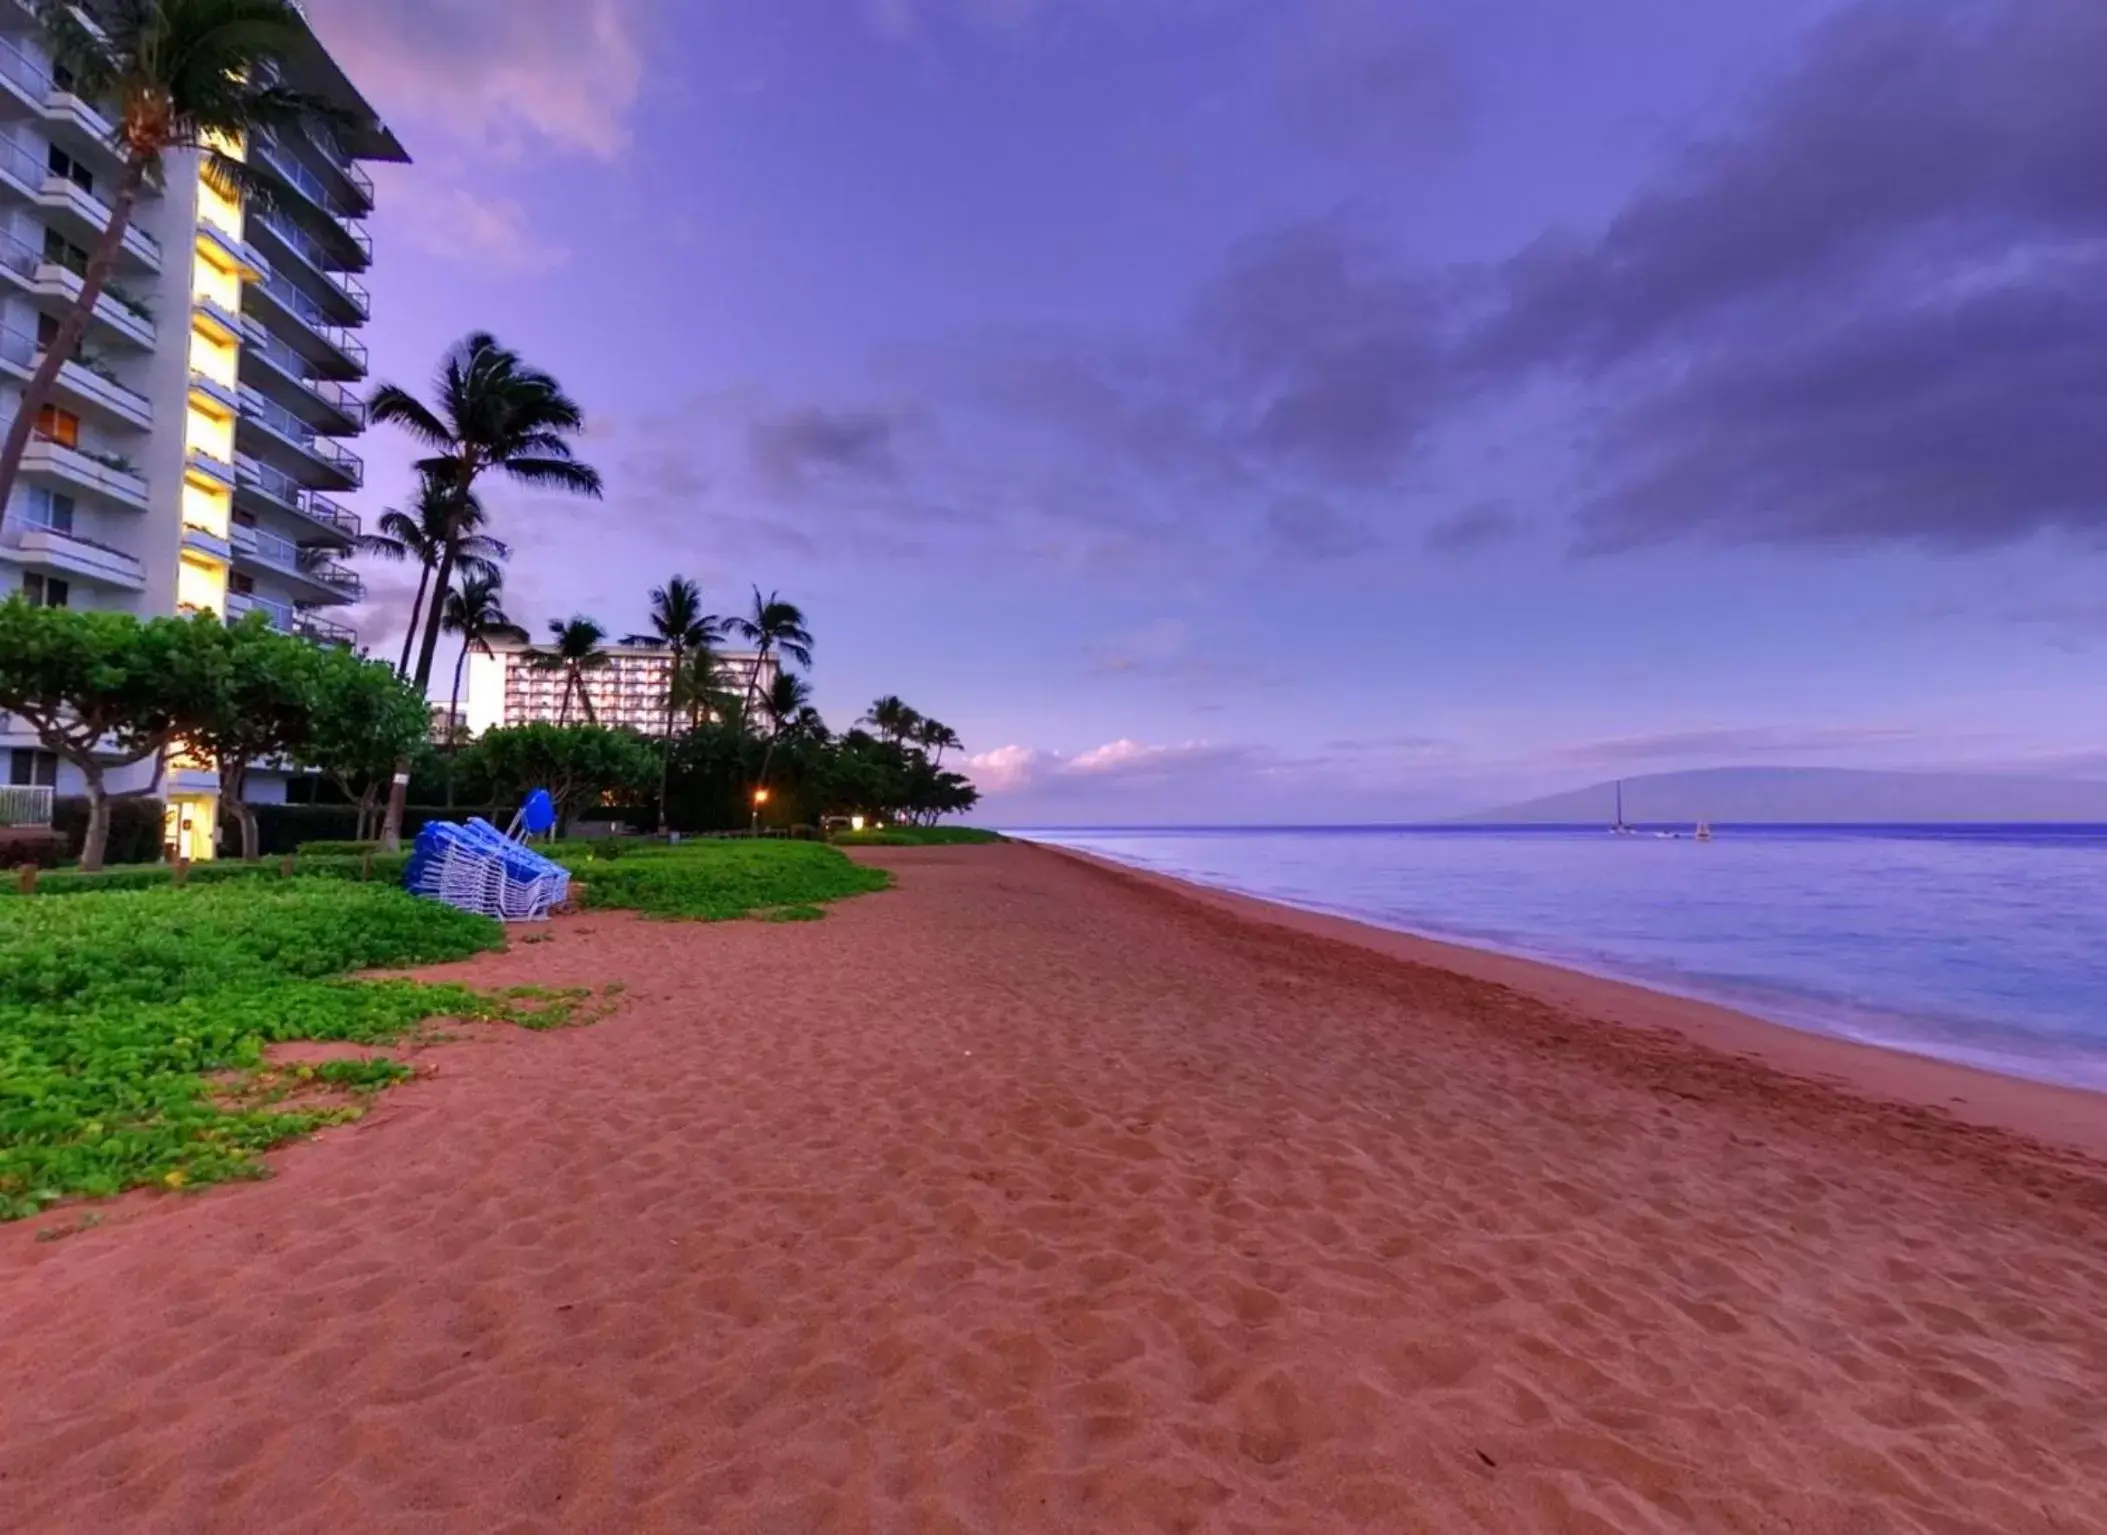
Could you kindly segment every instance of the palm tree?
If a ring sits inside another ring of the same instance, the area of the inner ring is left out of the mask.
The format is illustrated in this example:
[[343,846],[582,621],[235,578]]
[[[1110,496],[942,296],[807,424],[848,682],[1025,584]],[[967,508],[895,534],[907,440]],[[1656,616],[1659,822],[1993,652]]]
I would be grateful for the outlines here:
[[552,648],[538,652],[531,663],[538,670],[565,672],[565,688],[559,711],[558,724],[567,723],[570,704],[574,690],[584,706],[587,723],[597,724],[596,713],[587,687],[585,672],[606,668],[610,659],[600,647],[607,635],[601,625],[587,617],[575,616],[567,621],[551,620],[548,626],[555,643]]
[[200,150],[208,178],[229,195],[266,196],[247,164],[220,149],[262,131],[332,123],[343,115],[323,101],[279,84],[279,64],[304,46],[308,32],[292,0],[131,0],[80,8],[66,0],[39,0],[38,15],[55,63],[69,73],[74,94],[111,104],[117,122],[111,140],[124,165],[108,198],[110,214],[82,273],[82,285],[27,384],[0,449],[0,508],[8,504],[34,424],[51,399],[59,370],[77,353],[108,280],[143,186],[160,172],[169,151]]
[[428,475],[421,484],[414,513],[390,509],[379,517],[375,534],[361,534],[356,544],[360,552],[396,562],[414,558],[420,566],[420,578],[397,666],[398,675],[408,677],[411,651],[419,630],[430,581],[450,542],[454,544],[456,571],[466,580],[482,579],[496,586],[502,580],[499,562],[510,557],[510,547],[477,531],[486,519],[480,500],[472,495],[458,501]]
[[812,692],[809,683],[795,674],[778,672],[762,701],[762,705],[772,724],[772,737],[779,736],[806,711],[812,708]]
[[802,678],[791,673],[777,672],[761,702],[772,724],[757,781],[758,785],[766,786],[776,748],[791,726],[805,715],[813,714],[811,686]]
[[741,708],[741,700],[727,688],[722,659],[711,644],[697,644],[689,647],[681,666],[671,674],[668,696],[669,709],[686,714],[691,730],[705,717],[723,717]]
[[804,667],[811,667],[813,639],[801,610],[772,592],[764,599],[756,586],[753,591],[753,606],[750,614],[726,619],[725,629],[756,646],[757,654],[745,688],[745,713],[751,718],[760,695],[760,682],[771,654],[777,652]]
[[914,732],[914,737],[918,745],[928,752],[934,753],[931,760],[932,769],[940,768],[944,751],[962,748],[962,740],[952,728],[933,718],[922,718]]
[[501,582],[496,576],[470,575],[457,590],[448,594],[442,619],[443,629],[462,638],[454,672],[448,712],[448,757],[452,758],[459,738],[458,707],[466,661],[471,652],[487,656],[492,655],[490,640],[500,638],[525,640],[525,632],[513,624],[501,606]]
[[627,644],[654,643],[669,649],[671,661],[662,736],[658,831],[662,837],[669,832],[666,805],[678,681],[688,652],[698,649],[707,650],[719,640],[724,621],[704,611],[699,586],[676,574],[665,586],[652,589],[649,634],[627,636]]
[[896,695],[885,695],[874,701],[863,718],[881,737],[896,745],[915,734],[922,722],[922,717]]
[[[479,478],[493,469],[522,484],[600,497],[603,486],[598,472],[576,458],[568,438],[583,430],[584,415],[550,374],[531,368],[488,333],[477,331],[452,349],[437,372],[437,406],[428,406],[393,383],[380,386],[371,398],[371,419],[396,424],[434,452],[416,467],[454,501],[457,516],[472,499]],[[444,600],[460,558],[458,535],[443,548],[434,574],[413,681],[419,689],[428,688]],[[407,764],[398,764],[383,830],[384,847],[398,847],[407,782]],[[447,524],[456,536],[463,532],[458,519]]]

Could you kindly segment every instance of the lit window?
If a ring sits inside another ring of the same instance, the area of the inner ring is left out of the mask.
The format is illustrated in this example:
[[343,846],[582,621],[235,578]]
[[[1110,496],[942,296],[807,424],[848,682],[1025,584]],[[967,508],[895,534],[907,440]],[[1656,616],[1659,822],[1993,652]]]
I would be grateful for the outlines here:
[[78,449],[80,420],[77,415],[48,404],[40,408],[35,421],[35,434],[41,439],[54,442],[67,449]]

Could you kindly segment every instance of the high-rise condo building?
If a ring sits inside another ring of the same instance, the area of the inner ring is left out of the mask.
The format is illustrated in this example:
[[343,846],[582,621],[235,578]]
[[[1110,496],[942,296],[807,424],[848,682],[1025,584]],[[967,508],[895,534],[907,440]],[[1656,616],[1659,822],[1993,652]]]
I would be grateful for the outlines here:
[[[336,130],[254,139],[240,150],[273,190],[268,206],[245,207],[204,175],[199,153],[171,153],[159,183],[144,188],[108,290],[97,305],[85,343],[60,372],[54,401],[41,412],[0,532],[0,596],[19,590],[32,602],[158,615],[207,610],[231,619],[259,610],[277,627],[332,644],[356,639],[331,613],[363,595],[350,563],[360,522],[336,497],[361,487],[364,466],[347,444],[364,429],[367,353],[355,336],[371,310],[360,275],[371,263],[372,182],[359,162],[406,160],[400,145],[313,35],[305,34],[282,69],[289,85],[335,104],[346,122]],[[0,0],[0,420],[12,420],[25,383],[80,285],[122,167],[103,105],[80,98],[44,48],[29,0]],[[185,856],[210,857],[218,820],[218,775],[178,757],[163,774],[169,841]],[[0,714],[0,763],[12,784],[81,789],[20,722]],[[252,771],[249,798],[283,799],[283,775]],[[111,781],[113,791],[144,786],[155,770],[148,762]]]
[[[468,658],[458,724],[473,736],[489,729],[533,723],[595,723],[656,737],[664,734],[673,663],[669,649],[646,645],[607,646],[602,665],[583,671],[584,701],[545,647],[492,641],[486,653],[472,652]],[[721,687],[732,696],[767,695],[779,668],[773,655],[764,664],[756,652],[719,653]]]

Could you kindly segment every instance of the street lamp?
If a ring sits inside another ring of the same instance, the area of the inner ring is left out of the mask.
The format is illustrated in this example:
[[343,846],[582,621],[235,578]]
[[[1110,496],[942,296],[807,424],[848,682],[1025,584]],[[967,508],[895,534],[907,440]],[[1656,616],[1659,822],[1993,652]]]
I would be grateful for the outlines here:
[[762,807],[769,803],[770,791],[764,787],[754,789],[752,798],[753,810],[750,834],[757,834],[759,818]]

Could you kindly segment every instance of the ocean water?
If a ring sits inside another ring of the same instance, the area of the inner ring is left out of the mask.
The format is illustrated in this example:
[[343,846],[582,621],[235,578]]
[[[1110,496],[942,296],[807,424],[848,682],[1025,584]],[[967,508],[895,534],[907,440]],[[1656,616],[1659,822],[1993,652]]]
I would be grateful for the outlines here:
[[2107,1091],[2107,827],[1718,827],[1712,843],[1645,833],[1625,838],[1590,828],[1019,829],[1014,834],[1221,888],[1391,928],[1521,955],[1729,1005],[1789,1025],[2043,1080]]

